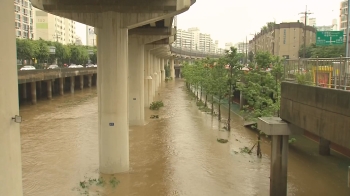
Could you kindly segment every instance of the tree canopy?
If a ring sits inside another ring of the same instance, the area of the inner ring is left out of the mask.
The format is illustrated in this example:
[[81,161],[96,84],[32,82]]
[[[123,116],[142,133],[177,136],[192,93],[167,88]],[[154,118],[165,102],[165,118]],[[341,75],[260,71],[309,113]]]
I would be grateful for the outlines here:
[[[345,56],[345,45],[339,45],[321,46],[316,46],[316,44],[311,44],[311,45],[306,47],[305,58],[317,58],[315,57],[322,58],[336,58],[342,56],[340,55]],[[302,57],[303,57],[303,55],[304,45],[300,48],[299,52],[299,56]]]
[[[56,42],[46,41],[41,39],[37,40],[21,39],[16,39],[17,53],[17,59],[21,60],[21,61],[33,59],[33,58],[37,60],[37,63],[53,63],[57,59],[59,66],[65,63],[68,64],[72,63],[79,64],[83,64],[87,63],[89,59],[94,63],[97,63],[97,47],[92,47],[73,45],[64,45],[60,43]],[[50,54],[49,50],[49,46],[55,46],[55,54]],[[94,54],[89,54],[88,50],[92,50]]]

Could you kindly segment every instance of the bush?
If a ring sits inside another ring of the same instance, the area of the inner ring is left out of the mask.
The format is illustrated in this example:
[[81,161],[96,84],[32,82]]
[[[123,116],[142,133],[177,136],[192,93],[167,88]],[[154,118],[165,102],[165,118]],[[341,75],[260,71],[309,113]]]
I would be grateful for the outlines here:
[[156,101],[151,103],[149,108],[152,110],[159,110],[159,108],[164,106],[163,102],[161,101]]
[[308,85],[312,85],[313,83],[313,76],[311,72],[308,72],[304,73],[297,73],[296,75],[297,83],[299,84]]

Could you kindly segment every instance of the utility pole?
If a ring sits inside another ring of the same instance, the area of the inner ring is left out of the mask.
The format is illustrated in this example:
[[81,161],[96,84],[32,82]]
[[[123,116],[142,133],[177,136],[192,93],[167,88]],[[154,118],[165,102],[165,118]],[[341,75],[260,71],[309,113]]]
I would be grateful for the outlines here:
[[350,4],[350,0],[348,0],[348,13],[346,14],[347,16],[347,24],[346,35],[347,33],[346,38],[346,52],[345,56],[348,57],[349,57],[349,19],[350,9],[349,11]]
[[303,58],[307,57],[306,56],[306,30],[307,20],[307,16],[310,14],[314,14],[312,13],[307,12],[307,5],[305,11],[306,12],[302,12],[298,14],[303,14],[305,18],[304,19],[304,43],[303,54]]
[[56,42],[58,42],[58,38],[62,37],[56,33],[53,35],[53,38],[56,38]]
[[245,47],[246,59],[246,65],[248,62],[248,53],[247,40],[247,35],[246,37]]

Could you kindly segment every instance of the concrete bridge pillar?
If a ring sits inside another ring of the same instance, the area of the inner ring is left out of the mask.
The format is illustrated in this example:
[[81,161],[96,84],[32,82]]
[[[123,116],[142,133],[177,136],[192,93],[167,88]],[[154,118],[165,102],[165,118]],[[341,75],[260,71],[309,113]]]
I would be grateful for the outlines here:
[[83,90],[84,86],[84,76],[82,75],[79,76],[80,81],[79,82],[80,86],[80,90]]
[[155,86],[156,92],[158,91],[160,80],[161,74],[159,70],[160,62],[159,63],[159,58],[155,56],[154,68],[156,73],[157,73],[156,77],[156,81]]
[[64,78],[62,77],[60,78],[59,79],[59,91],[60,95],[64,95]]
[[161,62],[160,68],[161,70],[161,80],[162,82],[165,81],[165,72],[164,65],[166,61],[165,59],[161,59],[160,63]]
[[91,88],[92,84],[92,75],[88,75],[88,87]]
[[174,59],[170,59],[170,75],[174,80],[175,78],[175,72],[174,63]]
[[25,101],[27,98],[27,83],[23,83],[22,86],[22,97]]
[[99,133],[99,164],[100,172],[106,174],[111,174],[129,171],[129,134],[128,111],[128,29],[122,26],[122,22],[125,19],[122,13],[108,12],[101,13],[102,28],[97,28],[98,42],[98,65],[97,69],[98,73],[98,98],[99,112],[98,117],[99,121],[98,125]]
[[149,106],[152,101],[151,91],[152,89],[152,80],[150,68],[150,50],[146,50],[145,48],[144,57],[144,75],[145,79],[144,86],[144,107],[149,107]]
[[151,67],[152,79],[153,77],[152,82],[152,100],[154,100],[156,90],[156,86],[157,74],[155,68],[155,60],[156,60],[154,55],[151,55]]
[[46,81],[47,85],[47,97],[48,99],[52,99],[52,80],[48,80]]
[[322,155],[330,155],[330,141],[321,137],[320,136],[319,145],[319,154]]
[[40,81],[38,81],[37,84],[36,88],[37,86],[37,95],[39,98],[42,97],[42,82]]
[[70,89],[71,93],[74,93],[75,83],[75,78],[76,77],[72,76],[70,78]]
[[36,104],[37,102],[37,93],[36,86],[36,82],[34,81],[35,82],[31,82],[31,98],[32,104]]
[[6,196],[23,196],[22,185],[22,169],[21,152],[20,129],[20,124],[15,122],[11,118],[19,114],[18,95],[18,83],[17,70],[16,66],[8,66],[11,65],[16,65],[16,40],[15,27],[12,19],[14,14],[13,9],[13,1],[0,1],[0,7],[3,9],[0,13],[0,24],[3,29],[8,29],[1,33],[0,40],[0,65],[1,69],[0,74],[0,104],[1,108],[0,117],[0,182],[0,194]]
[[139,38],[135,36],[136,37],[129,37],[129,43],[128,47],[129,47],[128,51],[129,51],[128,55],[129,69],[129,125],[143,125],[144,123],[144,82],[145,84],[144,77],[144,50],[145,46]]

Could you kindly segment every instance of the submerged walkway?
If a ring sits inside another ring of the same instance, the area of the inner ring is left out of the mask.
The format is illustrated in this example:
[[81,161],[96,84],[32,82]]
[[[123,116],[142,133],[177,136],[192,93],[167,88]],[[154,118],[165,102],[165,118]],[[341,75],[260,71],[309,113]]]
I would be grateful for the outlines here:
[[[26,196],[57,195],[78,195],[82,194],[110,196],[120,195],[125,196],[253,196],[264,196],[269,195],[270,140],[265,139],[262,144],[263,157],[259,160],[254,153],[250,155],[240,151],[241,148],[253,146],[257,137],[256,133],[243,127],[240,116],[233,115],[232,129],[228,144],[217,143],[218,128],[223,125],[218,122],[217,118],[198,110],[195,102],[185,89],[183,80],[168,81],[160,87],[158,100],[163,100],[165,106],[158,111],[146,110],[147,126],[130,127],[130,172],[111,176],[98,174],[97,98],[95,93],[89,94],[94,96],[88,98],[80,97],[64,97],[65,101],[52,100],[57,103],[50,107],[43,102],[38,104],[34,109],[42,112],[33,114],[30,110],[32,106],[21,107],[21,114],[25,120],[22,124],[22,138],[24,189]],[[349,159],[335,153],[328,157],[318,156],[317,144],[309,141],[304,142],[305,138],[301,137],[295,144],[291,145],[289,155],[288,196],[307,196],[350,195],[350,191],[347,187],[347,167],[350,163]],[[106,180],[103,186],[94,182],[87,188],[82,187],[80,182],[88,182],[89,178],[93,180],[100,177]],[[161,118],[155,119],[148,118],[155,113]],[[224,119],[228,111],[223,109]]]

